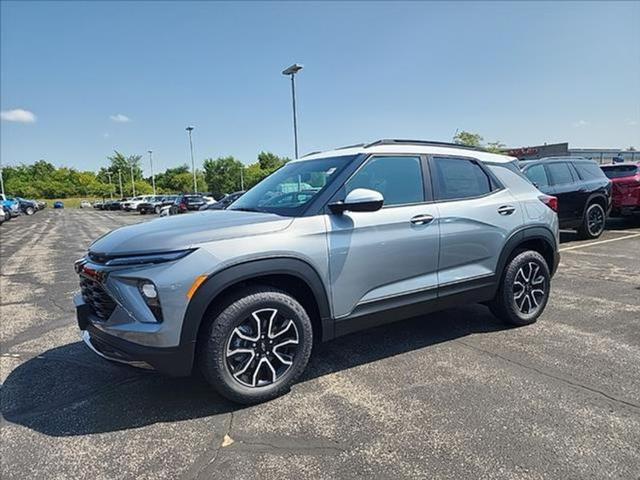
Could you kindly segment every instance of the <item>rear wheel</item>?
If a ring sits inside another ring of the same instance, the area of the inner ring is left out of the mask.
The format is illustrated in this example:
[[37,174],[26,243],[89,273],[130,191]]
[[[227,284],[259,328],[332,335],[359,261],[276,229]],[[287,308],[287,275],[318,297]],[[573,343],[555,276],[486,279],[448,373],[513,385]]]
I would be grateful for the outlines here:
[[529,250],[517,254],[508,264],[505,269],[501,284],[495,298],[489,305],[492,313],[502,320],[513,325],[520,326],[534,323],[544,310],[548,300],[550,291],[550,272],[544,257],[537,252]]
[[606,214],[604,208],[598,203],[592,203],[586,209],[582,223],[578,231],[579,236],[584,239],[594,239],[600,237],[604,230],[606,221]]
[[312,326],[308,315],[299,302],[286,293],[269,286],[249,287],[227,301],[224,307],[213,316],[201,335],[198,351],[198,364],[205,378],[218,393],[235,402],[246,404],[262,402],[279,396],[287,392],[306,367],[312,349]]

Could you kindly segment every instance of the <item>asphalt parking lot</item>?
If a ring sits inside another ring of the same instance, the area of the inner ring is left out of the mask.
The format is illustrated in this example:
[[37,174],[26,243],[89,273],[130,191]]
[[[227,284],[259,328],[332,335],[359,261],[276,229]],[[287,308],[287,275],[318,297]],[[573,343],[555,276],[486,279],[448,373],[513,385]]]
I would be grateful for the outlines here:
[[474,478],[640,479],[640,225],[615,221],[598,241],[576,241],[573,233],[562,234],[562,262],[553,283],[551,302],[537,324],[522,328],[505,328],[481,305],[466,306],[341,338],[316,349],[307,373],[287,396],[254,407],[239,407],[216,396],[200,379],[173,379],[110,363],[95,356],[80,342],[71,298],[78,284],[72,265],[93,239],[113,228],[151,218],[116,212],[48,209],[31,217],[22,217],[0,226],[0,315],[2,424],[1,437],[2,478],[174,478],[197,479]]

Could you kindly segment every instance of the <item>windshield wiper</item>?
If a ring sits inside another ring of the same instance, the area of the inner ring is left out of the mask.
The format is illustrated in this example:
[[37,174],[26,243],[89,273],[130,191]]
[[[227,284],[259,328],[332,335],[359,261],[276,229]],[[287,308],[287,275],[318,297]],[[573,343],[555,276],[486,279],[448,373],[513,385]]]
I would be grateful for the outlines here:
[[229,210],[238,211],[250,212],[254,212],[265,213],[263,212],[265,211],[254,208],[244,207],[241,207],[237,208],[229,208]]

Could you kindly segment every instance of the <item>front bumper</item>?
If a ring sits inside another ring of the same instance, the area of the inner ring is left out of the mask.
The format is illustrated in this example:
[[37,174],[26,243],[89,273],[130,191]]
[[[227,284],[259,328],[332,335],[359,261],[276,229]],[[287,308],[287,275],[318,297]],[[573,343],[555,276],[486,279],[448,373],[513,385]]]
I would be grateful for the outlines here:
[[84,302],[80,294],[74,298],[78,325],[82,333],[82,338],[93,352],[108,360],[141,368],[152,369],[171,376],[187,376],[191,374],[193,363],[194,345],[190,344],[176,347],[152,347],[131,342],[119,337],[109,334],[97,327],[101,321],[93,312],[90,306]]

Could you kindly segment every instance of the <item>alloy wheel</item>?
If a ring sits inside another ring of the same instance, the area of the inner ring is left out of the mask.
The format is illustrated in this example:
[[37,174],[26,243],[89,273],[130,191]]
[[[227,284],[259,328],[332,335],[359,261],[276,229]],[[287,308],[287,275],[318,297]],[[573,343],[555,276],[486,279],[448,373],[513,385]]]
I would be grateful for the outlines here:
[[528,262],[519,269],[514,279],[513,290],[513,299],[518,310],[525,315],[533,315],[539,310],[544,301],[546,294],[546,281],[544,275],[542,275],[540,266],[534,262]]
[[287,318],[274,308],[267,308],[255,311],[231,332],[228,340],[225,354],[227,367],[235,380],[244,386],[253,387],[264,387],[274,383],[289,371],[293,363],[300,340],[297,328],[293,320]]
[[601,234],[605,224],[605,216],[604,211],[601,206],[597,204],[592,204],[589,208],[587,212],[587,228],[591,236],[596,237]]

